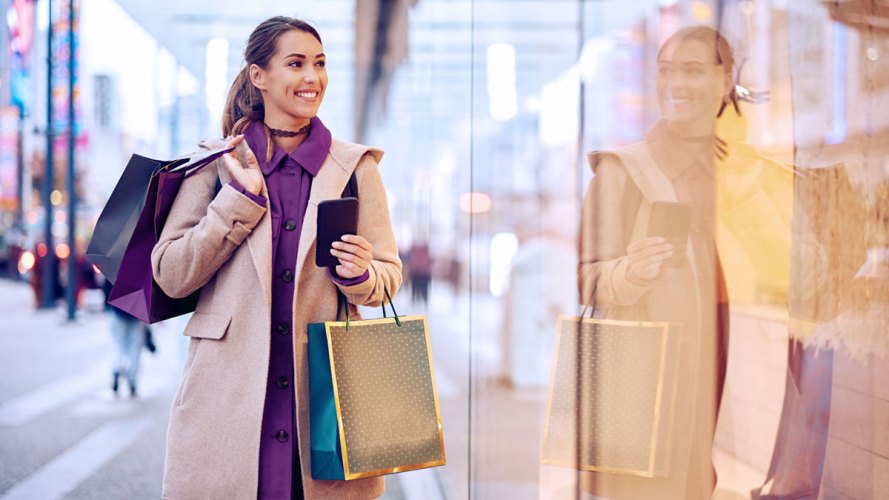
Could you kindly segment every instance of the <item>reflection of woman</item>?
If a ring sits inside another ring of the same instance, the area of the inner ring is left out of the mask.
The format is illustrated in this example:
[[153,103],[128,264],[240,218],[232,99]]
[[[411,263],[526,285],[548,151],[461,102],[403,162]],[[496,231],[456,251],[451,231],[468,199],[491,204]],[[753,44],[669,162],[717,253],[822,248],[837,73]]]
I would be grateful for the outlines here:
[[[600,317],[673,322],[681,345],[676,374],[678,391],[671,429],[668,473],[665,477],[645,478],[599,473],[584,475],[584,488],[607,498],[709,498],[716,481],[710,458],[718,402],[724,378],[727,327],[723,301],[723,281],[714,241],[715,196],[713,156],[724,146],[714,134],[716,117],[727,106],[736,106],[732,82],[733,54],[727,42],[713,29],[697,27],[682,29],[663,44],[658,55],[657,95],[662,117],[643,142],[608,152],[592,153],[590,159],[595,175],[585,196],[579,285],[586,304],[595,304]],[[687,242],[677,243],[649,235],[658,230],[648,225],[654,201],[678,202],[692,206],[691,227]]]
[[[199,304],[184,333],[191,337],[185,371],[170,417],[164,484],[164,498],[373,498],[383,493],[381,477],[348,481],[316,481],[311,478],[306,323],[330,320],[337,315],[337,289],[345,295],[356,318],[355,305],[380,305],[386,286],[393,294],[401,283],[401,265],[390,224],[385,192],[377,167],[380,151],[334,139],[316,115],[328,81],[320,36],[312,26],[293,18],[275,17],[260,24],[249,37],[245,52],[246,65],[231,86],[222,128],[240,148],[184,182],[151,258],[156,281],[168,295],[179,298],[201,289]],[[317,202],[340,197],[354,172],[360,209],[358,235],[347,235],[330,250],[340,261],[334,269],[314,267]],[[227,143],[218,140],[204,146],[215,149]]]

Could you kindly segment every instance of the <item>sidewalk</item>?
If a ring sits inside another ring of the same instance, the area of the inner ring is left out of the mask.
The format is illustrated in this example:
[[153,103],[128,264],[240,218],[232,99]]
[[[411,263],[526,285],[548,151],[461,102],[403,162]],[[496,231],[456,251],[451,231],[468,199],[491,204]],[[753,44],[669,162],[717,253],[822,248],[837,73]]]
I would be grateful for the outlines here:
[[166,417],[178,376],[179,340],[168,324],[154,329],[159,351],[156,357],[143,352],[139,398],[132,400],[127,396],[114,397],[110,389],[110,366],[113,347],[107,315],[98,311],[80,313],[75,322],[67,322],[63,309],[35,311],[31,290],[26,283],[0,281],[0,406],[0,498],[59,498],[82,499],[156,498],[160,497]]
[[[64,309],[35,311],[32,291],[26,283],[0,280],[0,453],[0,500],[48,500],[55,499],[86,500],[155,499],[161,496],[166,428],[170,405],[178,383],[188,340],[180,334],[188,317],[178,318],[152,326],[158,351],[156,356],[143,352],[138,399],[130,399],[125,387],[117,398],[110,389],[110,366],[113,347],[107,314],[95,310],[79,313],[75,322],[67,322]],[[431,485],[437,489],[434,477],[419,472],[407,479],[388,479],[385,500],[400,500],[404,498],[435,498],[427,493]]]

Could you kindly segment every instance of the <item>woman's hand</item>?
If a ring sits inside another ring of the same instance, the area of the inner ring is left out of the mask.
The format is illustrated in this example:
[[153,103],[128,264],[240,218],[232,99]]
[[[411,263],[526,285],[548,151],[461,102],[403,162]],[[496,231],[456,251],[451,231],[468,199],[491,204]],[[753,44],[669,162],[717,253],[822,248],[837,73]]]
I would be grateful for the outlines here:
[[[255,156],[249,146],[245,142],[244,146],[247,166],[243,166],[239,159],[237,149],[227,154],[223,155],[223,160],[226,167],[233,180],[234,180],[252,194],[259,195],[262,189],[263,183],[263,176]],[[226,146],[237,148],[244,140],[243,134],[232,139]]]
[[368,268],[372,259],[372,244],[362,237],[357,235],[344,235],[341,241],[336,241],[332,243],[331,254],[339,259],[340,264],[335,267],[336,274],[341,278],[346,279],[356,278],[362,276]]
[[660,276],[664,262],[672,256],[674,249],[673,245],[667,243],[665,239],[660,237],[646,237],[633,242],[627,247],[628,263],[627,274],[630,281],[648,281],[656,279]]

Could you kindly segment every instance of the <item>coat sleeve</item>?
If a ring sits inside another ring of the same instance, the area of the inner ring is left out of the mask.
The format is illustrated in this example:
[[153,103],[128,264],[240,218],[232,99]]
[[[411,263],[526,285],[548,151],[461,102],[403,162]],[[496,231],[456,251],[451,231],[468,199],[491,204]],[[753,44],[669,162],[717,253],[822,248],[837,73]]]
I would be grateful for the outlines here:
[[623,198],[629,179],[625,169],[617,157],[611,154],[596,157],[595,174],[589,185],[584,198],[581,227],[581,252],[578,264],[578,288],[582,304],[590,305],[623,306],[635,304],[651,289],[657,284],[657,280],[643,282],[627,279],[628,261],[626,248],[629,244],[632,231],[630,219],[636,215],[623,213]]
[[224,168],[220,159],[184,180],[158,241],[152,252],[152,267],[155,281],[166,294],[174,298],[185,297],[204,286],[246,238],[261,219],[266,210],[227,183],[214,197],[218,168]]
[[358,234],[366,239],[372,246],[372,260],[368,269],[369,279],[357,284],[349,285],[336,284],[350,303],[363,306],[380,306],[385,298],[385,287],[393,298],[402,283],[402,263],[400,259],[390,219],[386,192],[378,169],[377,162],[371,154],[365,154],[356,168],[356,178],[358,182],[359,215]]

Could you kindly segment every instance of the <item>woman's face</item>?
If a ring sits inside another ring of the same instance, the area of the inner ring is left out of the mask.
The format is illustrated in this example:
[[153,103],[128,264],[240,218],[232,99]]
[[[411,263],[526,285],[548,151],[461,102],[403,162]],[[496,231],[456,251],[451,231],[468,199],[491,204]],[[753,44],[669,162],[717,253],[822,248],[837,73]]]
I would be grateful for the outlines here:
[[658,101],[662,116],[672,125],[693,127],[699,124],[707,125],[712,124],[730,84],[724,71],[723,65],[714,63],[715,48],[713,44],[698,40],[688,40],[676,43],[664,49],[658,62],[658,72],[656,85]]
[[251,80],[262,93],[265,109],[266,120],[271,126],[284,127],[295,126],[317,115],[328,81],[322,44],[313,35],[294,29],[285,33],[278,38],[276,51],[265,69],[253,64],[250,69]]

